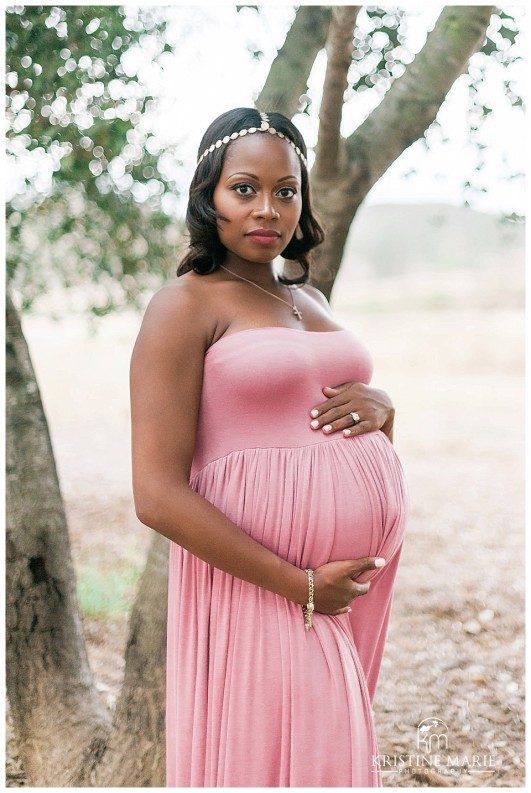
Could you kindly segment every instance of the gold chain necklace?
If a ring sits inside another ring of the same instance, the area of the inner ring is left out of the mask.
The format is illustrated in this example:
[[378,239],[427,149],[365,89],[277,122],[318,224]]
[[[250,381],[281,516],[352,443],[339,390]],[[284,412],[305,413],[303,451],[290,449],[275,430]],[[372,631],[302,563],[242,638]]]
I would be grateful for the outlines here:
[[299,320],[302,320],[302,315],[295,304],[292,292],[286,284],[286,289],[288,289],[291,299],[291,304],[276,295],[272,294],[269,290],[267,290],[248,279],[230,270],[221,264],[219,267],[237,278],[250,284],[274,298],[282,302],[290,307],[294,316]]

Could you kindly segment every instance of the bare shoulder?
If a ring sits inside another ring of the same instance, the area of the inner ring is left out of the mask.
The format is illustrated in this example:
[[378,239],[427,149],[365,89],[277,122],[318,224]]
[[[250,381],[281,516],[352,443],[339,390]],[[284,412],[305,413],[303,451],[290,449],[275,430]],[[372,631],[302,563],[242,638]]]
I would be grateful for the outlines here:
[[146,309],[142,324],[141,334],[161,334],[167,337],[169,343],[173,340],[184,340],[188,343],[192,342],[201,344],[206,348],[210,341],[215,325],[209,309],[209,291],[199,277],[192,273],[188,273],[180,277],[171,280],[154,293]]
[[146,316],[171,314],[177,321],[196,308],[203,298],[200,282],[190,274],[187,274],[169,281],[153,294],[146,310]]
[[302,288],[305,294],[312,300],[327,311],[328,314],[331,314],[331,311],[329,303],[326,297],[320,290],[313,286],[309,284],[305,284]]

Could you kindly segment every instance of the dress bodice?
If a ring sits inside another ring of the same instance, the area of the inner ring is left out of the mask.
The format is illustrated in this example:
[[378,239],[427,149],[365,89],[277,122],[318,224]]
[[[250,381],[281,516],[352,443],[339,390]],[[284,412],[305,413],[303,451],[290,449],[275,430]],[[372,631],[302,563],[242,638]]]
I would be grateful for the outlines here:
[[205,355],[202,391],[195,453],[192,468],[192,475],[209,463],[234,451],[250,448],[297,447],[327,442],[340,436],[336,433],[330,436],[310,428],[310,409],[326,399],[322,392],[324,385],[334,386],[350,381],[369,383],[372,372],[372,362],[366,347],[348,330],[317,332],[281,327],[263,327],[239,331],[221,338],[208,349]]

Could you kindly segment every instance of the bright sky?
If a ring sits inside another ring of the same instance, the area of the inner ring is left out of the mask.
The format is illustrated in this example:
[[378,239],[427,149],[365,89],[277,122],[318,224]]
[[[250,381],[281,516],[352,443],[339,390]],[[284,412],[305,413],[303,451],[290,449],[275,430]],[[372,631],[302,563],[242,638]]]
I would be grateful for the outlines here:
[[[262,6],[260,15],[250,8],[236,13],[235,6],[226,4],[168,7],[170,18],[169,36],[176,53],[165,56],[163,73],[149,65],[149,52],[139,73],[152,87],[161,100],[154,124],[157,133],[165,142],[179,143],[179,154],[184,164],[177,181],[185,194],[194,169],[196,150],[204,130],[217,115],[231,107],[252,105],[266,78],[270,63],[283,41],[293,15],[292,5]],[[366,203],[407,202],[441,202],[461,205],[463,201],[462,183],[473,174],[475,151],[467,142],[466,110],[468,90],[462,77],[453,87],[439,116],[443,133],[433,135],[433,148],[427,151],[422,143],[414,144],[389,170],[370,193]],[[507,180],[507,175],[524,169],[523,161],[525,124],[523,113],[511,113],[503,96],[503,67],[492,63],[484,93],[484,101],[495,109],[484,126],[486,169],[482,179],[489,192],[470,199],[476,209],[497,212],[524,212],[523,180]],[[442,6],[409,4],[408,43],[415,53],[423,46],[427,32],[437,19]],[[311,147],[317,137],[317,113],[326,60],[322,52],[310,77],[309,93],[313,100],[311,116],[299,115],[294,119]],[[345,107],[343,131],[346,135],[356,128],[371,110],[376,98],[372,91],[354,97]],[[524,90],[524,64],[518,61],[511,68],[510,77]],[[260,61],[252,59],[247,49],[248,45],[266,54]],[[523,5],[508,9],[523,22],[525,11]],[[173,164],[169,159],[165,166],[176,174]],[[403,178],[414,167],[418,174]],[[450,138],[445,145],[437,141],[441,137]]]

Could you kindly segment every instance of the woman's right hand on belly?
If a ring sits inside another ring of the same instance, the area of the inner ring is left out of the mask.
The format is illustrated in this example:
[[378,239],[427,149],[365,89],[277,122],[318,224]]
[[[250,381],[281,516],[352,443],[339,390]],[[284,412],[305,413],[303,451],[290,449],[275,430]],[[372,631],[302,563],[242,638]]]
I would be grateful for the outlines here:
[[327,563],[314,570],[314,597],[315,611],[320,613],[334,615],[346,613],[350,610],[349,604],[356,598],[367,593],[370,587],[370,582],[360,584],[352,579],[363,572],[381,568],[386,563],[382,557],[367,557],[356,560],[336,561]]

